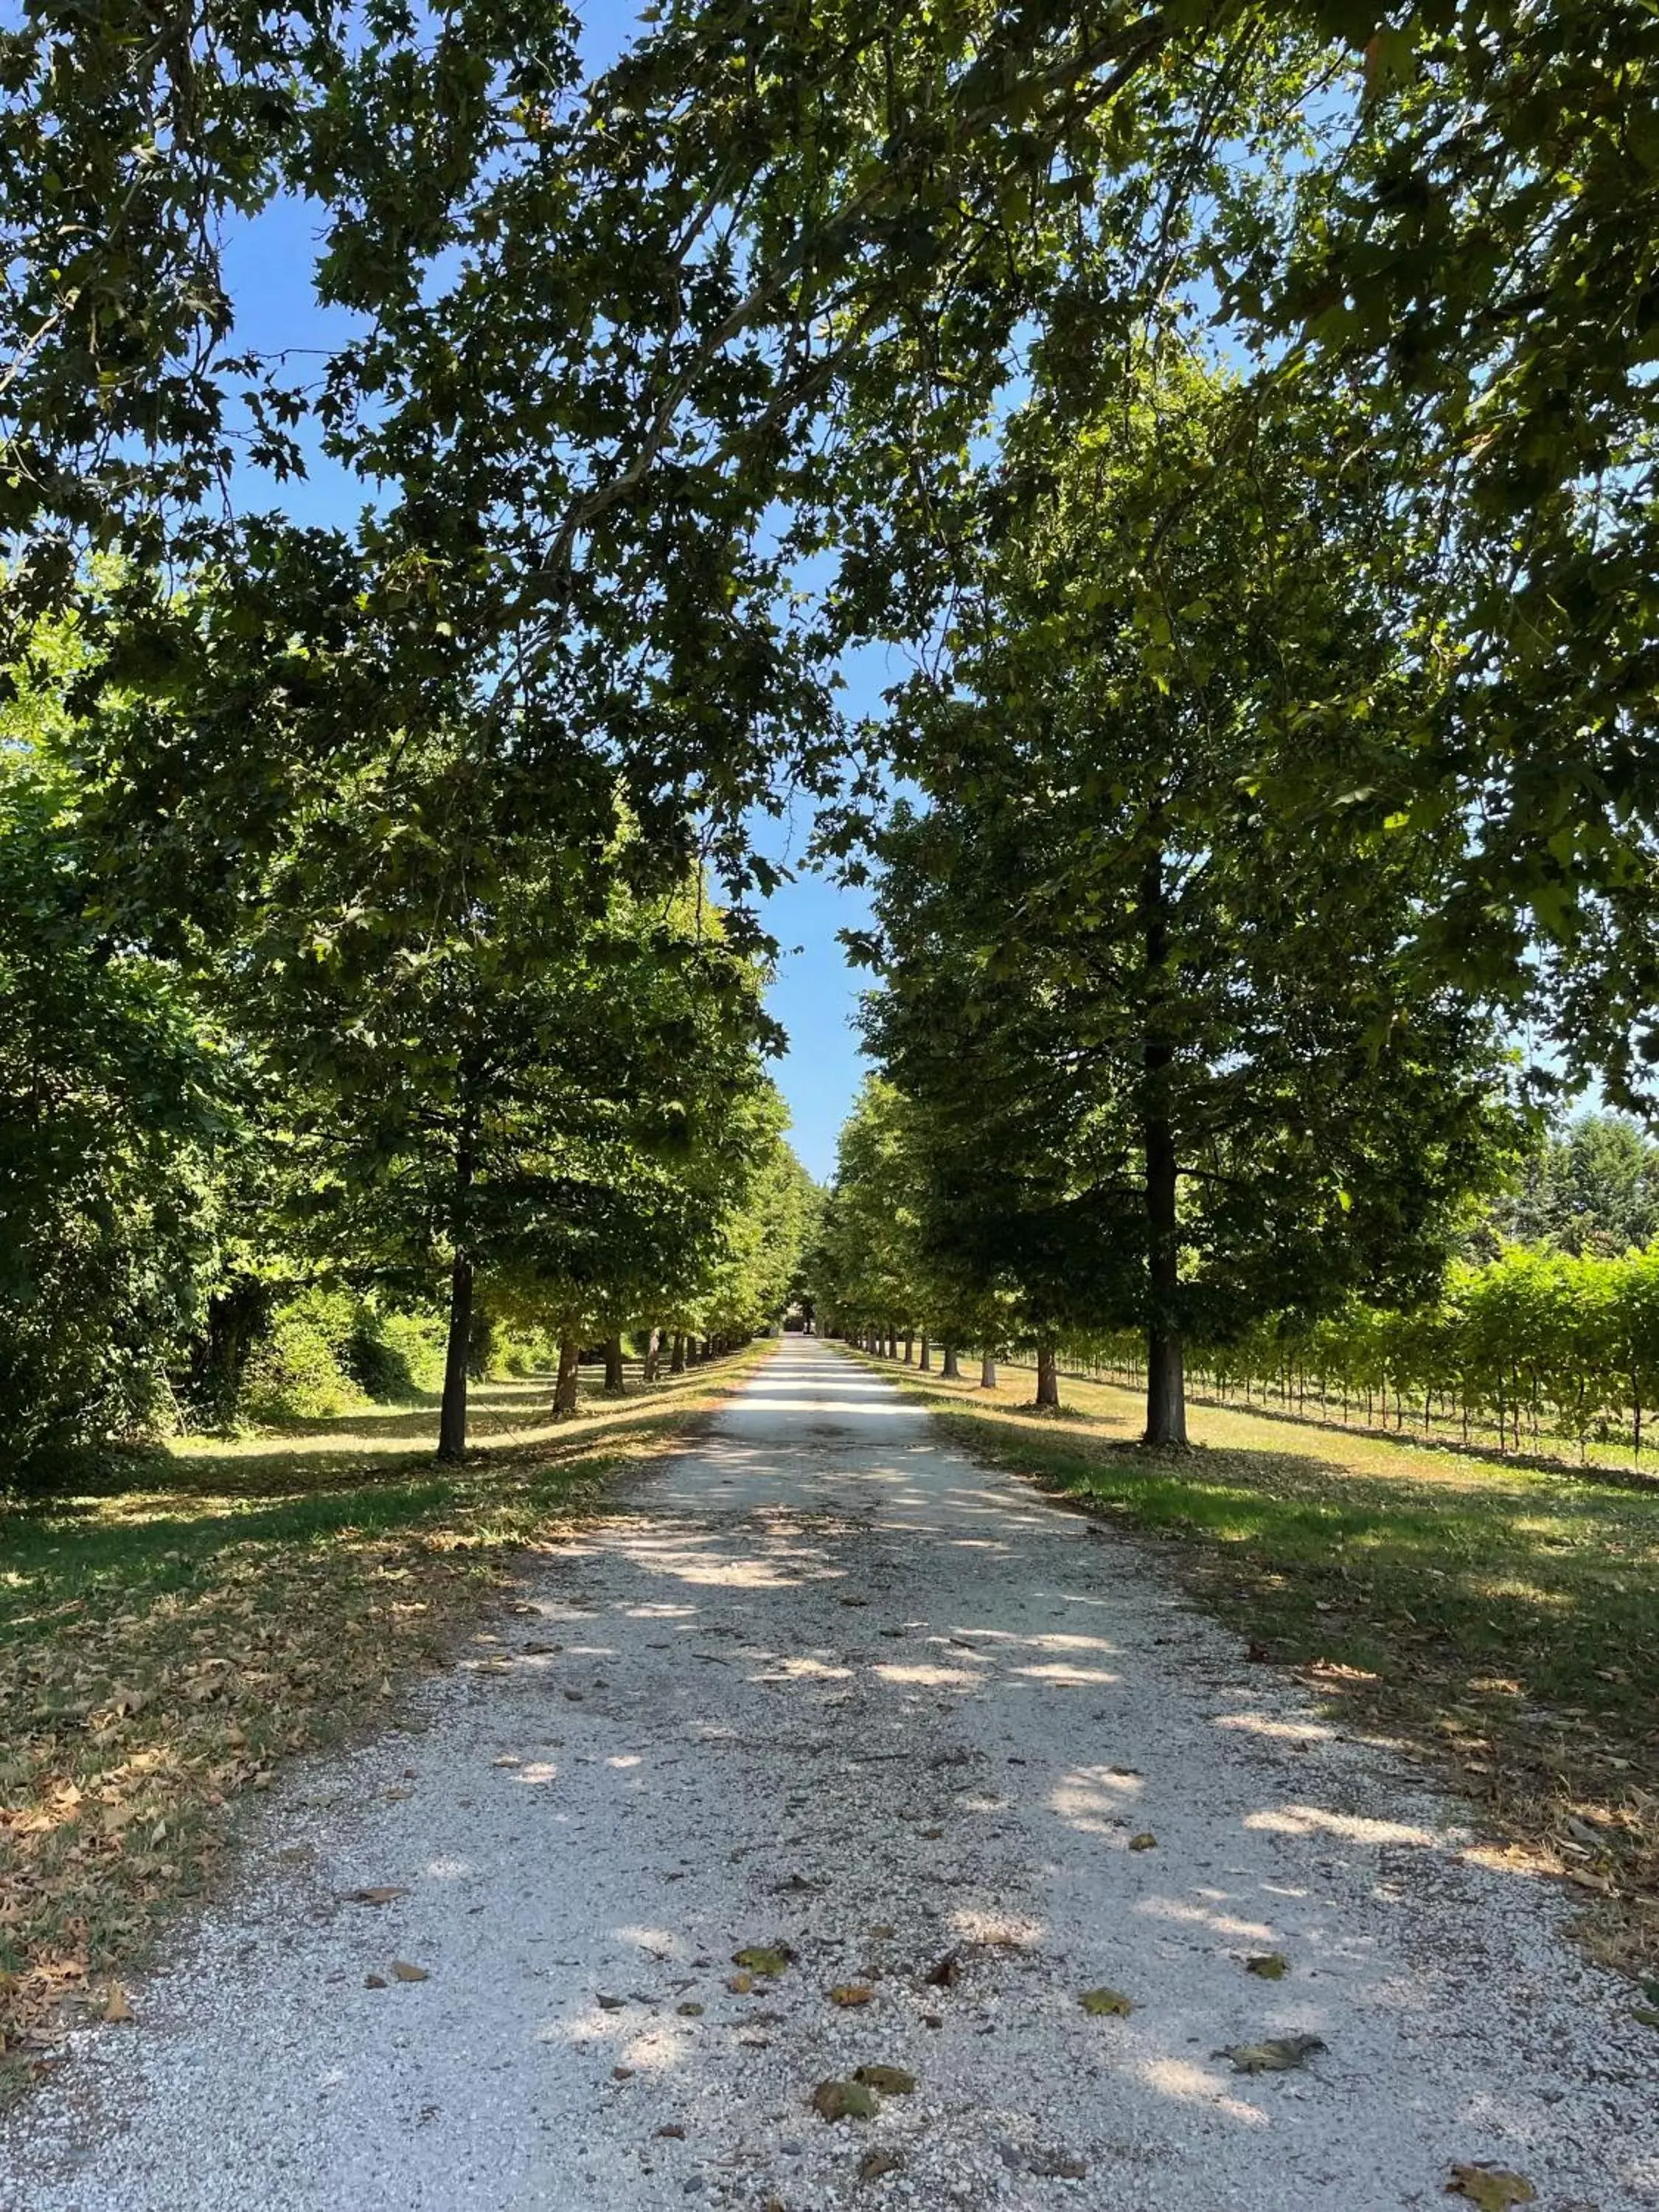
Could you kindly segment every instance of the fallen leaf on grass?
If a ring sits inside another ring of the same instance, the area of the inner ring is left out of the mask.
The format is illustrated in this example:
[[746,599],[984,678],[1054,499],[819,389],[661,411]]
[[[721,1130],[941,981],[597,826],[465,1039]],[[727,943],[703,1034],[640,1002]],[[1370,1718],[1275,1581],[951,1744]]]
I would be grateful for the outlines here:
[[111,1983],[106,1996],[103,2015],[106,2021],[112,2023],[131,2023],[135,2016],[129,2005],[123,1990],[118,1983]]
[[1155,1835],[1150,1832],[1143,1832],[1135,1835],[1129,1839],[1127,1848],[1133,1851],[1142,1851],[1157,1847],[1158,1840]]
[[348,1901],[374,1906],[382,1905],[409,1894],[408,1887],[391,1885],[358,1888],[347,1893]]
[[1282,1954],[1275,1954],[1253,1955],[1244,1960],[1246,1971],[1261,1978],[1274,1980],[1282,1978],[1288,1970],[1288,1961]]
[[1224,2046],[1212,2054],[1229,2058],[1237,2071],[1249,2074],[1287,2070],[1303,2066],[1310,2056],[1327,2048],[1322,2039],[1309,2034],[1280,2039],[1270,2039],[1259,2043]]
[[828,1992],[830,2001],[840,2008],[854,2008],[868,2003],[873,1998],[874,1990],[862,1984],[845,1984],[832,1986]]
[[1122,1993],[1109,1987],[1101,1986],[1082,1993],[1079,2001],[1083,2009],[1090,2014],[1098,2016],[1128,2016],[1133,2009],[1133,2002]]
[[410,1962],[398,1960],[392,1963],[391,1972],[398,1982],[409,1984],[423,1982],[430,1977],[426,1970]]
[[733,1953],[732,1964],[757,1975],[774,1976],[782,1973],[794,1955],[787,1945],[778,1944],[772,1946],[748,1946]]
[[1510,2207],[1536,2202],[1536,2191],[1528,2179],[1516,2172],[1481,2164],[1453,2163],[1445,2193],[1460,2195],[1480,2207],[1480,2212],[1508,2212]]
[[811,2098],[811,2106],[826,2122],[835,2123],[848,2117],[867,2119],[873,2117],[877,2109],[877,2097],[868,2087],[850,2080],[830,2077],[818,2083]]
[[908,2095],[915,2091],[916,2078],[905,2069],[884,2063],[861,2065],[855,2069],[853,2078],[855,2083],[885,2094]]

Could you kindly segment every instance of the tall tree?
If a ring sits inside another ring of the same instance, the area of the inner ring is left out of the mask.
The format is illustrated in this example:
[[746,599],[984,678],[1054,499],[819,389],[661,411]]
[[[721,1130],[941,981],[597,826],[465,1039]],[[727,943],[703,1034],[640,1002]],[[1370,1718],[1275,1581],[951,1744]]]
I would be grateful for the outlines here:
[[1284,1304],[1317,1304],[1357,1281],[1401,1281],[1443,1259],[1450,1199],[1493,1174],[1506,1115],[1491,1038],[1475,1002],[1419,989],[1402,961],[1416,901],[1432,896],[1444,848],[1357,811],[1317,848],[1289,837],[1256,795],[1268,780],[1328,773],[1356,671],[1402,742],[1412,730],[1420,657],[1399,643],[1393,593],[1411,585],[1413,546],[1397,544],[1386,492],[1350,483],[1334,504],[1317,421],[1237,445],[1238,394],[1177,350],[1148,358],[1137,400],[1070,441],[1036,405],[1011,435],[1005,508],[978,601],[961,612],[947,670],[909,691],[905,763],[933,798],[924,815],[902,809],[888,837],[872,951],[886,981],[867,1018],[872,1044],[896,1081],[956,1139],[950,1233],[988,1287],[1001,1272],[1018,1282],[1039,1335],[1133,1318],[1147,1333],[1149,1441],[1184,1442],[1182,1338],[1199,1321],[1209,1334]]
[[648,1284],[687,1265],[718,1194],[697,1191],[696,1165],[744,1150],[744,1098],[761,1083],[759,1047],[771,1041],[755,963],[728,942],[697,884],[647,900],[628,887],[624,859],[632,826],[617,822],[610,872],[549,827],[532,786],[480,716],[408,744],[316,805],[249,899],[227,980],[284,1094],[307,1182],[302,1199],[314,1236],[357,1268],[429,1282],[435,1268],[447,1278],[449,1328],[440,1453],[454,1458],[465,1449],[468,1351],[476,1297],[490,1279],[542,1284],[545,1304],[613,1326],[649,1304]]
[[169,1412],[167,1370],[202,1317],[217,1261],[222,1220],[222,1153],[234,1148],[246,1097],[225,1042],[170,967],[110,930],[96,913],[99,869],[81,824],[62,692],[81,655],[73,631],[52,629],[35,639],[36,655],[53,672],[0,710],[0,1390],[8,1483],[46,1480],[76,1448],[142,1433]]

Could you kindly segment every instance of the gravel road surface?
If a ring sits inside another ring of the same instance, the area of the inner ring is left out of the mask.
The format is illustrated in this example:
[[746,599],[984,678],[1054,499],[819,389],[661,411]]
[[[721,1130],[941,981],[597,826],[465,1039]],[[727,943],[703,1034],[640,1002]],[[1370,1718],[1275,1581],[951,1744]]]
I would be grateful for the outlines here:
[[[0,2126],[3,2212],[631,2212],[640,2207],[1099,2208],[1101,2212],[1379,2212],[1444,2203],[1453,2162],[1489,2161],[1529,2176],[1542,2212],[1620,2212],[1659,2203],[1659,2036],[1630,2019],[1630,1991],[1590,1969],[1563,1940],[1555,1890],[1471,1861],[1454,1818],[1384,1753],[1343,1739],[1169,1585],[1151,1552],[969,1462],[891,1387],[820,1341],[786,1340],[692,1449],[646,1474],[622,1516],[552,1557],[472,1658],[418,1694],[409,1724],[352,1756],[295,1766],[276,1790],[229,1899],[176,1942],[166,1969],[131,1992],[136,2023],[84,2031],[61,2073]],[[810,2107],[814,2086],[864,2066],[900,2069],[916,2086],[832,2124]],[[1291,2071],[1243,2073],[1221,2051],[1303,2036],[1323,2045]],[[1099,1988],[1127,1996],[1127,2015],[1079,2004]],[[788,1961],[733,1962],[750,1946],[787,1948]],[[1244,1961],[1277,1953],[1289,1971],[1264,1979]]]

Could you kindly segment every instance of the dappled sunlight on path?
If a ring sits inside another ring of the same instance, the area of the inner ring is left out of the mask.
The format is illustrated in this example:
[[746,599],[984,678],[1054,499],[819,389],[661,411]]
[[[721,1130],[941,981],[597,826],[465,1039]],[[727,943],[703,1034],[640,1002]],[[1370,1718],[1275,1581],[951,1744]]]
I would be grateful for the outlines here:
[[[423,1703],[422,1729],[295,1784],[260,1886],[144,1997],[145,2036],[98,2041],[68,2100],[27,2142],[30,2212],[205,2212],[251,2201],[367,2212],[600,2212],[696,2197],[752,2212],[845,2203],[872,2146],[902,2162],[860,2190],[860,2203],[1030,2209],[1064,2200],[1114,2212],[1284,2212],[1433,2203],[1454,2159],[1497,2158],[1531,2172],[1545,2202],[1615,2211],[1659,2200],[1640,2125],[1649,2092],[1616,1990],[1559,1944],[1550,1893],[1472,1862],[1462,1834],[1378,1750],[1351,1741],[1194,1613],[1133,1547],[944,1448],[927,1414],[823,1344],[793,1342],[758,1371],[696,1448],[662,1464],[525,1585],[515,1611]],[[814,2083],[876,2062],[916,2076],[868,2122],[829,2125],[806,2108]],[[1226,2049],[1317,2038],[1295,2071],[1240,2072]],[[190,2118],[234,2051],[238,2086],[231,2130]],[[272,2165],[293,2109],[307,2113],[304,2158]],[[379,1911],[341,1902],[368,1882],[407,1889]],[[419,1962],[425,1981],[382,1988],[392,1957]],[[1097,2017],[1079,2002],[1089,1990],[1129,2000]]]

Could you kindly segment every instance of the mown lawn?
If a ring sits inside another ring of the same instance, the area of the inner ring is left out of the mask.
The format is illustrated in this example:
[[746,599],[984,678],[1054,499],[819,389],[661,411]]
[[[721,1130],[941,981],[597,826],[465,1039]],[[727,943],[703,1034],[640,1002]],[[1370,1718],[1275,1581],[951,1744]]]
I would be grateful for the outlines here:
[[1156,1454],[1137,1443],[1144,1408],[1125,1389],[1062,1378],[1060,1416],[1033,1416],[1031,1370],[1005,1365],[996,1393],[980,1392],[971,1374],[954,1383],[871,1359],[929,1400],[967,1449],[1166,1541],[1172,1563],[1204,1603],[1249,1639],[1253,1656],[1295,1669],[1350,1724],[1406,1744],[1473,1799],[1491,1844],[1514,1860],[1570,1881],[1584,1905],[1579,1932],[1595,1955],[1648,1978],[1659,1976],[1659,1491],[1625,1488],[1222,1409],[1191,1408],[1191,1450]]
[[494,1384],[476,1392],[475,1457],[453,1474],[434,1464],[435,1413],[429,1406],[380,1408],[233,1443],[185,1443],[167,1452],[112,1463],[98,1492],[0,1516],[0,2094],[49,2060],[63,2021],[87,2010],[118,2015],[125,2002],[118,1977],[142,1960],[161,1917],[211,1881],[242,1793],[264,1788],[283,1757],[331,1742],[386,1715],[406,1680],[441,1662],[536,1549],[555,1544],[600,1507],[607,1476],[675,1443],[765,1351],[761,1346],[616,1400],[588,1399],[573,1420],[550,1421],[550,1382]]

